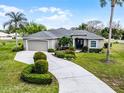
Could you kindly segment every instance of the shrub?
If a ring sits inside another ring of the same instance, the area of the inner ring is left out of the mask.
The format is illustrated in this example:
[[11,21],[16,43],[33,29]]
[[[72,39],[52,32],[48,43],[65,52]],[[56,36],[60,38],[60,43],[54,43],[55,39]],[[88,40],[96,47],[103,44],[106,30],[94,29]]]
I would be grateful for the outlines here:
[[112,42],[115,44],[119,44],[119,42],[117,40],[116,42]]
[[42,52],[36,52],[34,55],[33,60],[34,58],[34,62],[36,62],[38,60],[47,60],[47,59],[46,55]]
[[[108,43],[104,43],[104,48],[108,48]],[[110,47],[112,47],[112,43],[111,42]]]
[[20,43],[19,42],[18,47],[16,47],[12,48],[13,53],[14,52],[23,51],[24,49],[24,47],[22,43]]
[[1,42],[4,47],[6,44],[5,42]]
[[66,54],[65,57],[67,59],[74,59],[75,57],[75,55],[71,54]]
[[19,46],[23,44],[22,43],[18,43]]
[[48,62],[45,60],[37,60],[35,63],[35,73],[42,74],[49,72],[48,71]]
[[18,43],[18,45],[23,51],[24,49],[24,45],[22,43]]
[[71,47],[70,45],[69,50],[74,51],[75,51],[75,49],[72,45]]
[[103,50],[101,49],[89,49],[89,52],[92,53],[99,53]]
[[64,46],[59,48],[61,50],[66,50],[70,48],[68,46]]
[[35,65],[30,65],[24,69],[21,74],[21,79],[25,81],[30,83],[41,84],[50,84],[52,81],[52,74],[48,72],[49,73],[43,74],[38,74],[32,73],[34,66]]
[[65,57],[65,53],[62,51],[57,51],[55,52],[55,56],[56,56],[60,58],[64,58]]
[[15,47],[11,50],[14,52],[22,51],[24,49],[21,47]]
[[52,49],[48,49],[48,52],[54,52],[56,50]]
[[65,54],[70,54],[75,55],[75,51],[69,50],[65,50]]
[[88,52],[88,48],[89,47],[85,46],[82,48],[82,52]]

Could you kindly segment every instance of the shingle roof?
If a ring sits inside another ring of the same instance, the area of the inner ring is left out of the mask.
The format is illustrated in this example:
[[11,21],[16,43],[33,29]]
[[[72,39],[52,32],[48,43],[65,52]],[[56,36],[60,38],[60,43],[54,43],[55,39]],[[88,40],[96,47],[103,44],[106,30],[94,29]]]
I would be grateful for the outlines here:
[[83,30],[71,30],[61,29],[57,29],[55,30],[43,31],[30,35],[26,37],[23,38],[26,39],[44,39],[42,40],[51,39],[55,39],[60,38],[64,36],[82,36],[82,38],[87,39],[104,39],[104,38],[93,33]]

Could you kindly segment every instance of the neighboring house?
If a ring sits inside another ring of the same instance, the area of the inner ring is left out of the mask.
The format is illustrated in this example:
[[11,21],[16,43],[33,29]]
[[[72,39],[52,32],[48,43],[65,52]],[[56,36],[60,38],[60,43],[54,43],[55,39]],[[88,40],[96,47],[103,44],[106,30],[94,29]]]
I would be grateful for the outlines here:
[[5,40],[13,39],[12,38],[12,36],[6,33],[2,32],[0,32],[0,39]]
[[50,48],[55,49],[58,47],[58,39],[64,37],[62,36],[71,37],[73,40],[73,45],[76,49],[80,49],[84,46],[88,46],[88,48],[103,48],[104,44],[104,38],[93,33],[87,32],[89,31],[81,30],[71,30],[61,29],[57,29],[55,30],[43,31],[30,35],[26,37],[23,37],[24,45],[24,46],[26,50],[41,51],[46,51]]
[[[10,33],[9,35],[14,39],[16,36],[16,34],[14,33]],[[22,39],[22,37],[17,33],[17,37],[18,39]]]

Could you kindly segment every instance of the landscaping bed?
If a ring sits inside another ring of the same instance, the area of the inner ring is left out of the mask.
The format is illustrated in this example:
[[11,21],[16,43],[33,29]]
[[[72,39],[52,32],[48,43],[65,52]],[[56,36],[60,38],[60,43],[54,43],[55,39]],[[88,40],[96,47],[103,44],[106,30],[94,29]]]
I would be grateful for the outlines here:
[[52,83],[53,75],[49,72],[48,71],[48,65],[47,56],[42,52],[37,52],[35,53],[33,59],[34,57],[34,64],[28,66],[22,71],[21,75],[21,79],[25,81],[25,82],[37,84],[42,84],[46,85],[47,84],[51,84]]

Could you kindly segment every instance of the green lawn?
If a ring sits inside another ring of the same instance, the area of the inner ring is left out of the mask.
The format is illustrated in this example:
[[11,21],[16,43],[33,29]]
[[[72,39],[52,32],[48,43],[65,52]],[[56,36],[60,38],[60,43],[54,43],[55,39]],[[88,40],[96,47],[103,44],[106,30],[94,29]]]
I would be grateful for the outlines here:
[[116,91],[119,93],[124,93],[124,44],[114,44],[112,50],[111,59],[112,57],[113,62],[109,64],[104,63],[105,56],[104,52],[103,54],[87,53],[77,53],[77,58],[74,60],[72,61],[77,64],[78,64],[86,69],[91,72],[102,80],[106,82],[109,85]]
[[15,43],[16,42],[12,41],[7,42],[6,40],[6,44],[4,47],[1,42],[3,41],[0,41],[0,93],[58,93],[58,84],[56,80],[54,78],[54,82],[50,85],[43,85],[45,86],[41,85],[30,84],[24,83],[24,82],[20,80],[20,74],[24,67],[28,66],[27,65],[22,63],[17,62],[13,60],[15,56],[16,53],[14,53],[11,51],[11,47],[12,49],[15,45]]

